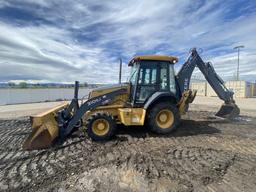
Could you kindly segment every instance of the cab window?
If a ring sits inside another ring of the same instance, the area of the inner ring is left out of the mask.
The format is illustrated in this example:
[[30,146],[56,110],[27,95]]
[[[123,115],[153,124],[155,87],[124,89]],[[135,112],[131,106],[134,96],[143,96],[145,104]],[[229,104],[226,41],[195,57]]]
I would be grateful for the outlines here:
[[146,99],[150,97],[157,89],[157,65],[156,61],[141,61],[141,63],[139,75],[137,91],[136,96],[136,102],[139,103],[144,103]]
[[170,78],[169,83],[170,92],[174,93],[175,95],[176,93],[176,87],[175,76],[174,65],[169,65],[169,80]]
[[159,63],[160,71],[160,90],[163,91],[168,91],[169,87],[168,86],[169,82],[168,84],[168,68],[170,64],[166,62],[161,62]]

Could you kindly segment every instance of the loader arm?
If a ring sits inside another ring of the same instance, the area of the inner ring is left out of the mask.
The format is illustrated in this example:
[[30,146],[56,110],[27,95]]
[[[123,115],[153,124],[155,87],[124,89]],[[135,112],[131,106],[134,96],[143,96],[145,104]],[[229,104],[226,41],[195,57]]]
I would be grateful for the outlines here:
[[32,128],[33,128],[32,132],[29,136],[25,141],[23,145],[23,149],[28,150],[40,149],[49,147],[53,145],[56,141],[63,142],[67,136],[71,134],[76,127],[81,126],[79,123],[86,112],[99,106],[104,105],[109,103],[117,96],[126,92],[128,90],[121,87],[121,88],[117,90],[95,97],[89,99],[85,102],[79,106],[78,101],[78,89],[79,85],[77,81],[75,84],[75,90],[74,97],[70,103],[70,104],[65,103],[39,115],[33,116],[31,118],[32,124]]
[[199,68],[199,69],[203,74],[208,83],[209,83],[220,99],[224,101],[225,103],[216,115],[219,116],[229,118],[233,118],[233,117],[238,115],[240,111],[238,107],[235,104],[235,102],[233,98],[233,92],[227,89],[225,85],[223,80],[220,77],[215,71],[211,63],[207,62],[205,63],[199,55],[196,49],[194,47],[191,51],[190,55],[187,60],[184,64],[179,72],[176,77],[180,90],[181,94],[185,91],[189,90],[189,86],[191,78],[191,76],[196,66]]
[[[107,104],[112,101],[115,97],[126,92],[128,90],[122,88],[109,93],[108,93],[89,99],[85,102],[79,107],[78,108],[73,115],[71,114],[67,115],[70,116],[71,116],[68,121],[61,115],[59,115],[58,120],[57,119],[59,125],[60,131],[60,139],[62,140],[70,134],[75,126],[80,120],[86,112],[99,106],[101,106]],[[62,111],[62,114],[68,114],[67,113],[64,109],[64,113]],[[78,105],[74,103],[74,107],[76,107]]]

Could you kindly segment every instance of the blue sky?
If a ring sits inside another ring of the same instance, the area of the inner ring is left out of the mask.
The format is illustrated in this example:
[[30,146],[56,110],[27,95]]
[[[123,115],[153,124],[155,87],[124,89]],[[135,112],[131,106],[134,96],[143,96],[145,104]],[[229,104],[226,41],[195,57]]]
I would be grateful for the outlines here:
[[[93,0],[89,1],[83,0],[66,1],[62,0],[0,0],[0,81],[20,80],[60,82],[71,82],[75,80],[92,83],[110,83],[117,82],[118,76],[119,58],[121,57],[126,65],[129,59],[135,55],[146,54],[161,54],[178,56],[180,61],[176,66],[176,71],[180,68],[188,54],[190,48],[194,47],[203,48],[202,56],[205,61],[211,61],[216,70],[224,80],[233,79],[236,72],[237,55],[233,47],[241,44],[245,46],[241,53],[240,77],[244,80],[256,81],[256,0],[207,0],[203,1],[197,0],[161,0],[121,0],[111,1]],[[124,81],[129,73],[129,69],[124,66]],[[195,75],[200,74],[195,71]]]

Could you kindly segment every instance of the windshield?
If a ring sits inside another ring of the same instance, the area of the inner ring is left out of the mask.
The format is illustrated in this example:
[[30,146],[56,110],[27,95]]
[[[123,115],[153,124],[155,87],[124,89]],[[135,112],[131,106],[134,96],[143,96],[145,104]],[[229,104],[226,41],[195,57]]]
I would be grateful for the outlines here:
[[131,69],[130,77],[129,82],[133,85],[135,85],[136,79],[138,72],[139,68],[139,64],[138,63],[134,63],[134,64]]

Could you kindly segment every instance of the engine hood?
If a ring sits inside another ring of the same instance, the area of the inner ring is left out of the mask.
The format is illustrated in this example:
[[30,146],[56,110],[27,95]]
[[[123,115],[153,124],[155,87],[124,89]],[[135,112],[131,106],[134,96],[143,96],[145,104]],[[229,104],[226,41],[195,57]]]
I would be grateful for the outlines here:
[[129,91],[129,83],[124,83],[122,84],[116,84],[108,86],[104,86],[99,88],[93,89],[90,94],[90,97],[88,98],[91,98],[101,95],[109,93],[119,89],[123,89],[126,88],[128,93]]

